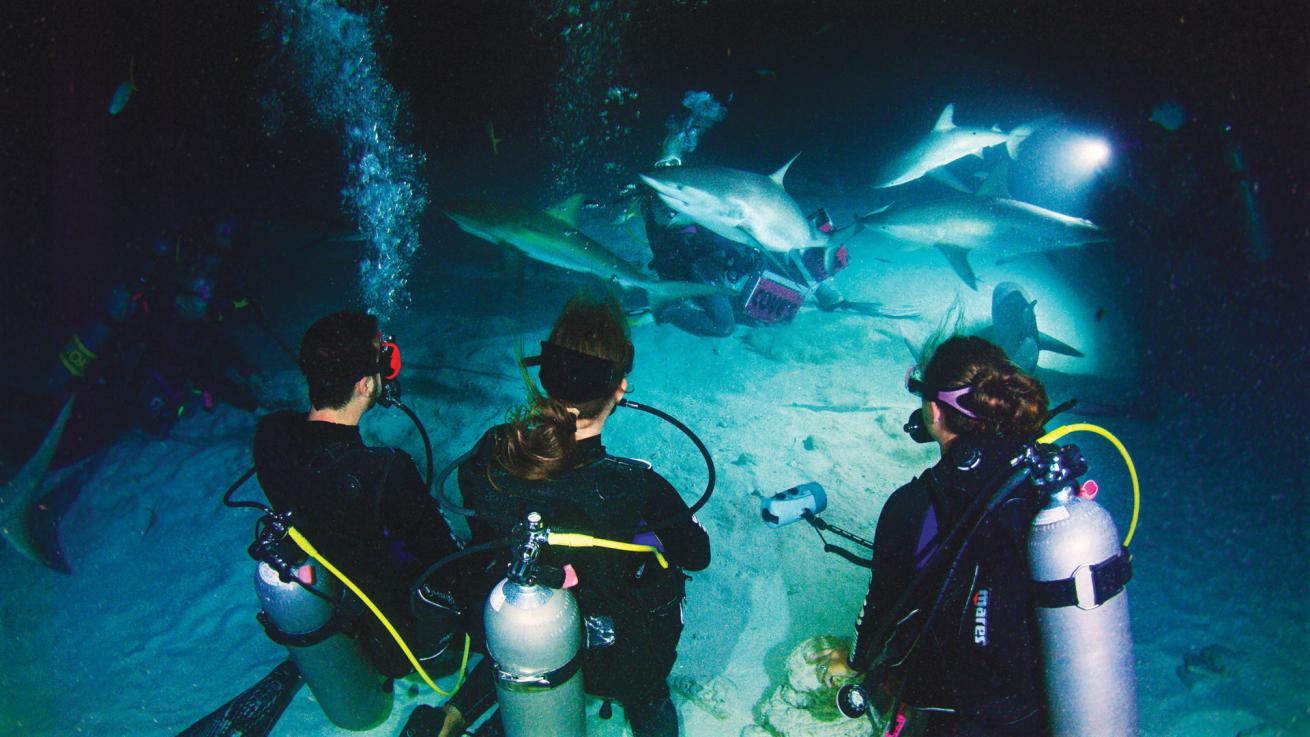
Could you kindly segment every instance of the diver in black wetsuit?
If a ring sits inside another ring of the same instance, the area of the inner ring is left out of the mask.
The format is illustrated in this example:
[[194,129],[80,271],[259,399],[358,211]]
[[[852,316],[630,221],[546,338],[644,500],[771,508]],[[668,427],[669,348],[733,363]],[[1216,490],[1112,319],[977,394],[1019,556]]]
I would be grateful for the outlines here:
[[[907,388],[923,398],[918,441],[939,443],[942,460],[892,494],[878,519],[872,562],[872,577],[849,654],[841,649],[820,652],[820,672],[830,684],[863,676],[870,699],[883,710],[896,702],[908,733],[930,737],[1036,737],[1047,734],[1026,542],[1036,508],[1033,500],[1014,496],[987,515],[974,533],[965,539],[961,562],[953,579],[946,581],[945,568],[962,547],[941,542],[977,495],[987,493],[1023,443],[1039,435],[1047,414],[1047,397],[1042,384],[1013,365],[999,348],[978,337],[951,337],[936,350],[921,375],[909,374]],[[912,579],[921,574],[930,577],[905,601],[901,600]],[[890,621],[898,623],[889,636],[881,637]]]
[[[616,301],[576,297],[568,303],[542,347],[541,380],[547,394],[538,394],[506,424],[489,429],[457,473],[465,505],[478,512],[470,521],[474,544],[502,538],[531,511],[539,512],[551,529],[612,537],[645,524],[677,520],[635,540],[660,547],[671,566],[663,570],[648,556],[595,548],[546,548],[546,560],[556,566],[571,565],[578,581],[574,591],[588,634],[582,664],[585,688],[590,693],[619,701],[636,737],[674,737],[680,732],[666,680],[674,663],[682,626],[685,570],[703,570],[710,561],[709,539],[672,486],[644,462],[608,455],[599,434],[628,385],[625,376],[632,368],[633,350],[623,315]],[[498,579],[505,571],[506,558],[496,567]],[[485,592],[496,582],[488,579]]]
[[[671,305],[654,314],[657,322],[671,324],[691,334],[707,337],[730,337],[737,323],[760,325],[789,323],[811,290],[821,311],[847,310],[870,316],[897,318],[918,315],[906,308],[889,308],[873,302],[855,302],[845,299],[834,283],[833,274],[846,266],[849,257],[845,247],[840,248],[830,262],[823,247],[796,250],[777,257],[767,256],[752,246],[734,242],[696,224],[674,224],[672,214],[653,193],[639,195],[646,236],[652,255],[650,266],[662,280],[688,281],[726,287],[739,291],[737,297],[707,296]],[[830,232],[833,225],[822,208],[811,217],[819,230]],[[762,280],[764,292],[786,296],[782,301],[751,298]]]
[[[294,510],[297,524],[318,549],[363,589],[392,622],[421,661],[438,656],[465,626],[450,610],[411,600],[410,587],[427,567],[459,547],[411,457],[401,449],[365,446],[357,428],[361,417],[381,399],[385,374],[400,371],[395,345],[382,340],[376,317],[358,312],[339,312],[315,321],[302,340],[299,361],[307,382],[312,410],[307,414],[289,411],[270,414],[259,422],[254,441],[254,458],[259,481],[271,505],[279,512]],[[399,678],[411,671],[407,658],[375,617],[362,610],[357,629],[366,653],[381,673]],[[450,701],[464,715],[475,715],[489,706],[490,673],[473,677]]]

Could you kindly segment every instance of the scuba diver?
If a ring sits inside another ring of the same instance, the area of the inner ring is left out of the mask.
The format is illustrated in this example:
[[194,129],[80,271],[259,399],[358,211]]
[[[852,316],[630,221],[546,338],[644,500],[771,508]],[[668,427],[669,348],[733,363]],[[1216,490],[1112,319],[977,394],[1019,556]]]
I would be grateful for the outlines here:
[[[615,298],[578,295],[566,303],[538,357],[526,359],[524,365],[539,364],[544,395],[533,385],[529,403],[512,414],[509,422],[489,429],[458,468],[458,482],[464,504],[476,514],[469,521],[473,545],[507,537],[524,520],[547,523],[553,529],[653,544],[658,565],[649,552],[633,553],[601,548],[545,547],[541,559],[565,570],[562,586],[573,591],[584,626],[586,644],[580,658],[585,691],[607,699],[601,716],[608,715],[610,698],[620,703],[635,737],[671,737],[679,734],[679,725],[666,680],[674,664],[681,631],[686,571],[703,570],[710,562],[709,538],[674,488],[645,462],[608,455],[600,436],[607,421],[630,387],[626,378],[633,365],[633,349],[624,315]],[[565,734],[564,718],[548,710],[534,715],[542,734]],[[508,609],[496,588],[487,609]],[[511,559],[502,556],[496,568],[502,575]],[[488,646],[495,655],[495,643],[488,623]],[[505,715],[507,732],[514,733],[509,713]],[[482,594],[492,591],[493,580],[487,580]]]
[[[657,324],[669,323],[689,333],[705,337],[729,337],[737,324],[760,325],[784,324],[791,321],[811,290],[821,311],[847,310],[870,316],[912,317],[911,311],[888,308],[877,303],[855,302],[845,299],[831,277],[848,265],[849,253],[843,245],[829,262],[823,247],[795,249],[781,258],[772,258],[753,247],[728,240],[697,224],[681,224],[653,191],[636,195],[634,189],[624,191],[638,197],[648,242],[653,256],[649,266],[663,280],[690,281],[728,287],[738,291],[737,297],[711,296],[673,304],[654,314]],[[816,229],[827,234],[833,232],[833,223],[823,208],[809,216]],[[681,160],[664,158],[658,166],[678,165]]]
[[[318,551],[312,557],[331,561],[381,609],[390,624],[364,610],[357,597],[344,597],[321,629],[349,633],[359,644],[372,667],[355,669],[376,693],[377,673],[395,679],[409,674],[413,661],[431,666],[467,628],[453,592],[458,583],[447,580],[437,589],[413,585],[425,568],[460,548],[412,458],[401,449],[365,446],[358,427],[362,416],[376,405],[393,403],[400,363],[399,347],[380,333],[374,315],[344,310],[319,319],[305,332],[298,357],[312,408],[308,414],[291,411],[273,413],[260,420],[254,439],[255,472],[274,512],[289,516]],[[304,653],[319,645],[293,641],[296,633],[278,632],[279,621],[265,622],[271,638],[291,646],[292,656],[329,717],[341,727],[364,729],[390,712],[390,693],[371,716],[360,716],[362,709],[348,702],[359,692],[333,704],[330,680],[350,677],[338,664],[311,672]],[[489,677],[468,679],[487,688],[461,688],[452,698],[446,713],[475,714],[491,705]],[[269,588],[278,584],[272,574],[260,584],[266,617],[288,608],[288,592],[301,592],[287,580],[281,594]],[[455,727],[453,717],[439,732],[444,737]],[[299,597],[313,604],[321,605],[314,597]],[[408,643],[409,653],[400,647],[398,639]]]
[[[864,678],[869,700],[883,709],[896,708],[891,721],[928,737],[1019,737],[1047,735],[1041,663],[1026,540],[1039,504],[1033,497],[1011,496],[983,516],[975,531],[962,542],[947,536],[978,498],[992,492],[990,484],[1025,445],[1041,434],[1049,403],[1043,385],[1011,363],[1002,350],[981,338],[956,336],[943,341],[920,370],[916,365],[907,376],[907,389],[922,398],[922,406],[907,428],[918,442],[938,442],[942,460],[890,495],[877,522],[871,565],[872,576],[849,653],[839,648],[818,653],[820,675],[831,685]],[[929,582],[911,595],[911,579],[923,574]],[[942,563],[961,555],[952,577]],[[881,631],[885,622],[896,622],[889,638]]]

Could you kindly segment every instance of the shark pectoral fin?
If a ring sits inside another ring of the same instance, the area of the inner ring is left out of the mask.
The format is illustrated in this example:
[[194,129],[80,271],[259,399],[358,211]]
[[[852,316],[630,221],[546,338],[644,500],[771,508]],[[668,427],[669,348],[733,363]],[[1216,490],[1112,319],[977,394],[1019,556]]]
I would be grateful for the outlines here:
[[581,193],[577,193],[563,201],[555,204],[546,210],[548,214],[576,228],[577,216],[587,198]]
[[943,254],[952,268],[967,286],[976,291],[978,280],[968,260],[969,249],[961,246],[945,243],[938,243],[934,246]]
[[673,228],[683,228],[695,224],[694,220],[684,213],[678,213],[668,222],[668,227]]
[[1003,199],[1010,199],[1010,194],[1008,188],[1008,163],[1002,159],[991,171],[976,193],[980,197]]
[[950,188],[966,194],[972,194],[972,190],[959,178],[944,167],[938,167],[927,172],[926,176],[945,185]]
[[1039,331],[1038,336],[1038,346],[1040,350],[1058,354],[1081,358],[1086,356],[1084,353],[1062,341],[1047,334]]
[[652,281],[633,285],[646,292],[651,309],[656,312],[666,306],[697,297],[730,297],[736,294],[733,290],[725,287],[701,283],[682,281]]

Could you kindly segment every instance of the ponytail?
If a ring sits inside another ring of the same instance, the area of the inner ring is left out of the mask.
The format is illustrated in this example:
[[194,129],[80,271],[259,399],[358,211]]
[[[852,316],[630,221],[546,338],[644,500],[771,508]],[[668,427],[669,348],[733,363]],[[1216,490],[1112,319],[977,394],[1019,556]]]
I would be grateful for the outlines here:
[[965,435],[997,435],[1026,440],[1039,436],[1045,422],[1049,405],[1046,391],[1042,383],[1013,364],[1001,348],[979,337],[955,336],[938,345],[924,371],[925,379],[935,386],[946,388],[969,386],[973,391],[959,398],[960,404],[976,414],[977,418],[970,418],[943,403],[946,428],[955,433]]
[[526,404],[511,412],[495,443],[494,456],[497,463],[516,477],[528,480],[541,480],[575,466],[577,422],[581,419],[594,419],[610,409],[624,375],[631,371],[634,353],[625,317],[617,300],[610,293],[599,297],[583,293],[570,299],[554,325],[548,342],[552,345],[611,362],[618,370],[611,386],[597,388],[601,396],[583,401],[568,401],[542,393],[525,373],[529,397]]

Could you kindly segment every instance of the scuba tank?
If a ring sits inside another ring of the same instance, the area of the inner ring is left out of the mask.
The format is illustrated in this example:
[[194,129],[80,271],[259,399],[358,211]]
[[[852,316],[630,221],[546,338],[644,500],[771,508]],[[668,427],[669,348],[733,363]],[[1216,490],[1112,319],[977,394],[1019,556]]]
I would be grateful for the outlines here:
[[[1078,479],[1088,468],[1078,446],[1029,445],[1008,464],[1013,471],[998,487],[981,493],[959,523],[947,533],[943,547],[954,547],[950,541],[968,538],[983,518],[1006,499],[1027,495],[1043,507],[1032,520],[1027,537],[1028,571],[1032,588],[1051,737],[1083,737],[1087,735],[1120,735],[1134,737],[1138,732],[1134,661],[1125,587],[1131,576],[1131,556],[1119,540],[1111,515],[1092,500],[1096,493],[1095,481],[1079,484]],[[837,694],[837,708],[848,717],[858,717],[870,712],[871,699],[864,683],[842,685]],[[1042,437],[1037,443],[1047,443],[1073,430],[1095,431],[1112,440],[1125,457],[1137,491],[1136,471],[1121,444],[1105,431],[1090,425],[1071,425]],[[892,611],[902,612],[911,595],[925,582],[926,573],[915,578]],[[895,617],[880,626],[875,641],[887,642],[899,624]],[[958,553],[928,618],[941,606],[941,593],[949,587],[959,561]],[[914,415],[905,430],[912,434],[917,429]],[[898,704],[893,719],[904,718]]]
[[583,680],[581,671],[582,617],[573,595],[562,587],[563,579],[545,581],[550,571],[535,562],[547,535],[538,513],[532,512],[521,532],[522,538],[506,577],[493,588],[484,611],[487,650],[494,665],[496,691],[506,737],[582,737],[586,735]]
[[384,679],[365,654],[358,640],[342,631],[339,612],[342,597],[340,584],[322,565],[295,551],[294,556],[285,554],[283,550],[289,524],[285,516],[269,515],[249,553],[259,562],[254,579],[262,609],[258,618],[271,640],[286,647],[291,661],[296,665],[326,716],[339,728],[354,731],[373,729],[387,719],[392,707],[393,693],[383,688]]
[[[1045,480],[1034,479],[1051,497],[1034,519],[1028,538],[1029,569],[1033,584],[1051,731],[1054,737],[1097,734],[1129,736],[1138,734],[1135,669],[1126,585],[1131,576],[1130,557],[1107,510],[1092,500],[1096,492],[1095,482],[1088,482],[1076,491],[1073,477],[1086,469],[1061,467],[1065,454],[1058,454],[1047,468]],[[1079,455],[1074,464],[1083,463]]]

